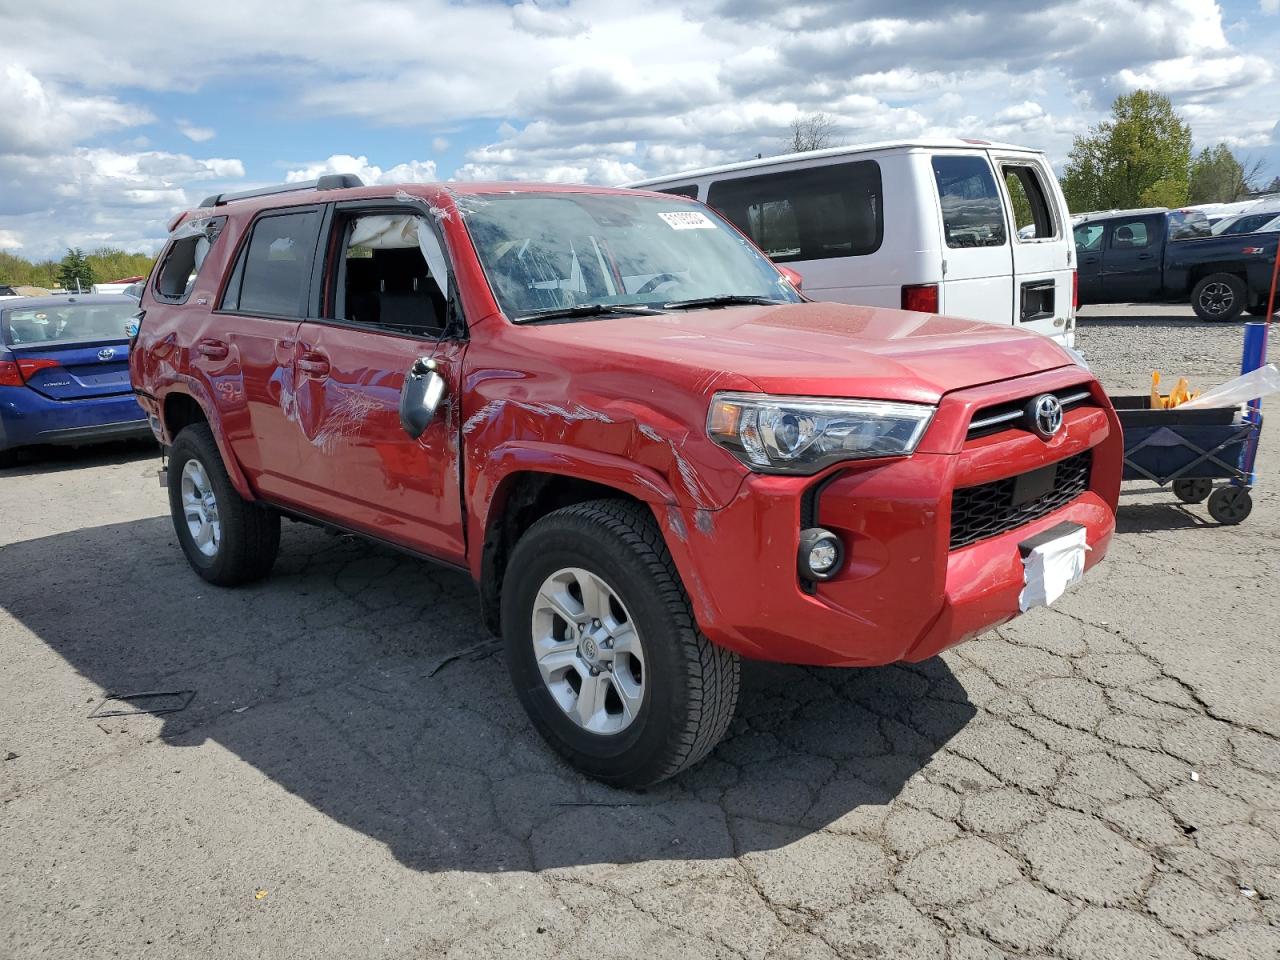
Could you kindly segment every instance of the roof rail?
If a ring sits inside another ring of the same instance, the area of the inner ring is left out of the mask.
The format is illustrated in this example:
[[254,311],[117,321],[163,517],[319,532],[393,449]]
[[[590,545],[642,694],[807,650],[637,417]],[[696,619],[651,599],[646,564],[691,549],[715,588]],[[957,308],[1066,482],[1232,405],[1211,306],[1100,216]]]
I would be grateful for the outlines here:
[[290,183],[240,192],[219,194],[208,197],[200,204],[201,208],[215,207],[236,201],[280,194],[310,190],[324,191],[360,187],[364,186],[363,182],[357,174],[328,174],[314,180]]

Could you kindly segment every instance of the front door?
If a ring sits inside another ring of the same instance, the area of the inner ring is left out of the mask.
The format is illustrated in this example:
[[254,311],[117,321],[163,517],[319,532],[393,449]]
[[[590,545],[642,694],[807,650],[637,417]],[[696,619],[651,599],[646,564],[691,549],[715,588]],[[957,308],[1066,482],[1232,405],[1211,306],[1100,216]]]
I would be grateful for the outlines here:
[[1011,247],[1003,200],[987,156],[977,153],[939,154],[932,155],[932,167],[938,195],[942,225],[943,280],[940,301],[940,312],[952,316],[970,318],[1010,326],[1014,315],[1014,292]]
[[[372,211],[368,204],[338,205],[332,224],[320,320],[306,320],[300,327],[296,353],[298,422],[300,432],[298,474],[309,487],[309,511],[321,517],[449,562],[465,561],[460,491],[459,396],[465,341],[458,334],[456,307],[447,296],[450,277],[438,236],[428,218],[399,206],[391,211]],[[399,402],[406,375],[419,357],[433,357],[449,389],[433,421],[419,437],[411,438],[400,424]]]
[[1119,218],[1110,222],[1103,259],[1103,274],[1102,285],[1108,302],[1142,302],[1157,298],[1162,286],[1162,264],[1159,256],[1163,214],[1127,218]]
[[1102,273],[1103,251],[1106,228],[1106,224],[1102,222],[1090,222],[1075,226],[1073,233],[1077,256],[1078,270],[1079,296],[1081,305],[1102,302]]

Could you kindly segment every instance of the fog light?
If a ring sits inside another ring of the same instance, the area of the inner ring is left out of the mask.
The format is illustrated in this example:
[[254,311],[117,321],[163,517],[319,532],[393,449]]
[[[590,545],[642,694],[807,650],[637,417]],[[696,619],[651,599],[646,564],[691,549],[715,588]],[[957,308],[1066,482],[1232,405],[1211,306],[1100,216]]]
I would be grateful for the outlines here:
[[801,576],[810,580],[829,580],[839,572],[844,556],[844,548],[840,539],[833,533],[821,528],[811,528],[801,532],[798,553],[798,565]]

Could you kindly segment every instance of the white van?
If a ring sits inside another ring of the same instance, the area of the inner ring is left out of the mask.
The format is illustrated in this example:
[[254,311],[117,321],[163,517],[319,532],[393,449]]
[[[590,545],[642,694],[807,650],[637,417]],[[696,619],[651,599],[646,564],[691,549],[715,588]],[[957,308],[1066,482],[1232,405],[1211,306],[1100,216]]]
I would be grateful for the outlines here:
[[1027,327],[1073,347],[1075,319],[1075,253],[1066,204],[1044,152],[975,140],[895,141],[843,147],[755,160],[629,183],[630,187],[682,195],[703,201],[736,223],[776,262],[802,274],[805,294],[817,300],[895,307]]

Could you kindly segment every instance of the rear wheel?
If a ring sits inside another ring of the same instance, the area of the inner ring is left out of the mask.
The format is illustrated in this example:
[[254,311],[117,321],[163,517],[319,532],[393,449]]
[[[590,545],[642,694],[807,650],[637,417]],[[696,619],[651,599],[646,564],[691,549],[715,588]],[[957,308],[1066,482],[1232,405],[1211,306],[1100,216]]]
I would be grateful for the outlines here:
[[1187,504],[1200,503],[1210,496],[1212,489],[1212,481],[1208,479],[1181,478],[1174,481],[1172,486],[1173,492],[1178,499]]
[[569,762],[592,777],[620,786],[639,787],[659,782],[698,762],[721,740],[732,718],[738,693],[739,665],[737,655],[713,645],[699,630],[660,531],[646,509],[623,501],[601,500],[566,507],[541,519],[518,541],[507,566],[502,595],[502,628],[509,669],[518,695],[540,735]]
[[1199,318],[1208,321],[1229,321],[1235,319],[1246,306],[1247,292],[1244,281],[1236,275],[1227,273],[1218,273],[1203,278],[1194,288],[1191,298],[1191,305]]
[[168,489],[173,523],[181,546],[191,566],[202,578],[217,585],[230,586],[262,578],[269,573],[277,555],[280,535],[280,515],[269,508],[242,499],[232,485],[209,427],[205,423],[185,427],[176,437],[169,454]]

